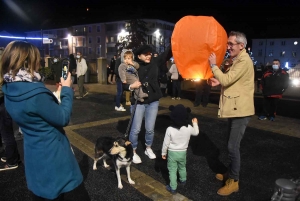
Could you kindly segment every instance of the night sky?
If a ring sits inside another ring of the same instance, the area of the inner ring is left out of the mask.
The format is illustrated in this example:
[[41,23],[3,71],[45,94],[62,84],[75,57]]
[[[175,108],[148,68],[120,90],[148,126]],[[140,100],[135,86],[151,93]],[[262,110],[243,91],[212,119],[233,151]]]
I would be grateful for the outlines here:
[[300,0],[222,0],[211,0],[207,1],[203,0],[182,0],[178,2],[173,0],[153,0],[133,1],[125,0],[121,1],[117,0],[110,1],[92,0],[59,0],[1,0],[0,9],[0,31],[4,30],[15,35],[21,35],[26,31],[45,29],[61,28],[75,25],[138,18],[152,18],[170,21],[175,23],[183,17],[187,15],[194,15],[213,16],[224,28],[227,32],[232,30],[241,31],[245,33],[248,39],[257,38],[261,38],[300,37]]

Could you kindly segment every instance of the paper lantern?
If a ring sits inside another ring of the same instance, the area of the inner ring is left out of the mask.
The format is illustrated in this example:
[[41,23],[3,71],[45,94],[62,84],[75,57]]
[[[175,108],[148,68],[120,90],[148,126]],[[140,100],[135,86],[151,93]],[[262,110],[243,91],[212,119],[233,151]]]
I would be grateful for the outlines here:
[[173,57],[176,65],[179,71],[183,78],[188,79],[207,79],[213,77],[208,58],[213,51],[216,55],[217,59],[216,63],[219,67],[224,58],[226,52],[227,44],[227,36],[226,32],[222,26],[212,17],[208,16],[185,16],[178,21],[175,26],[171,39]]

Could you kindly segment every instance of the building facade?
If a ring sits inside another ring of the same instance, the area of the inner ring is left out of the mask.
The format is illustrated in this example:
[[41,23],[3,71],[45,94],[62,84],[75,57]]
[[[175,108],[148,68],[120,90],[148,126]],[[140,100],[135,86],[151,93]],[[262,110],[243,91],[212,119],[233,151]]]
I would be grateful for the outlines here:
[[[69,56],[69,54],[76,54],[79,50],[87,60],[94,59],[101,57],[104,57],[108,59],[112,58],[117,52],[115,46],[118,41],[118,36],[125,29],[126,21],[116,21],[112,22],[98,23],[93,24],[75,25],[68,28],[54,29],[26,32],[26,37],[40,37],[44,38],[44,43],[40,40],[29,41],[37,46],[40,50],[42,57],[56,57],[65,58]],[[142,19],[148,24],[146,25],[149,30],[147,34],[147,44],[151,45],[157,52],[163,52],[165,47],[169,46],[171,43],[171,37],[174,27],[174,23],[169,22],[156,19]]]
[[275,39],[252,39],[252,55],[255,59],[257,61],[257,65],[265,65],[269,63],[270,64],[272,63],[273,59],[278,59],[281,61],[281,65],[284,67],[292,68],[300,64],[300,38],[279,38]]

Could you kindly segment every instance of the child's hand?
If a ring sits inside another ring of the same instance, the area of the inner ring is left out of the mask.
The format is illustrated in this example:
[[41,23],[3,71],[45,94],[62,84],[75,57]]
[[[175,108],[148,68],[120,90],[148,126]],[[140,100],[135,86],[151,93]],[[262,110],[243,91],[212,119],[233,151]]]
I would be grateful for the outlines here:
[[162,155],[162,159],[166,160],[166,155]]
[[193,118],[192,121],[192,123],[198,123],[198,122],[197,118]]

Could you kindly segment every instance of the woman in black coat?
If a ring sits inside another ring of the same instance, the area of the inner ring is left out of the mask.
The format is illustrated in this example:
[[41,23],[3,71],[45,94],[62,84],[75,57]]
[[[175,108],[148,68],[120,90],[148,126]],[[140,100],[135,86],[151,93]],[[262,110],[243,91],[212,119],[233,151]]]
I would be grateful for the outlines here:
[[[166,61],[170,59],[172,55],[170,47],[166,49],[166,51],[158,56],[159,57],[152,58],[152,48],[147,45],[143,45],[134,51],[135,59],[140,65],[138,72],[140,82],[136,82],[130,85],[128,84],[122,84],[125,90],[132,90],[141,86],[140,90],[142,90],[146,93],[148,93],[148,98],[145,98],[143,103],[138,101],[136,107],[134,117],[133,119],[129,136],[129,140],[130,140],[134,150],[133,163],[140,163],[142,162],[140,158],[136,153],[136,149],[138,145],[138,136],[140,132],[143,119],[145,117],[145,139],[146,149],[144,153],[151,159],[155,159],[156,157],[151,148],[153,142],[154,134],[154,129],[156,118],[158,112],[159,100],[162,96],[158,80],[159,80],[159,73],[160,71],[159,66],[162,66]],[[132,100],[131,112],[133,110],[135,100]]]

